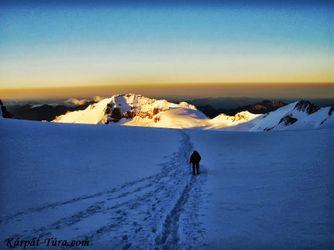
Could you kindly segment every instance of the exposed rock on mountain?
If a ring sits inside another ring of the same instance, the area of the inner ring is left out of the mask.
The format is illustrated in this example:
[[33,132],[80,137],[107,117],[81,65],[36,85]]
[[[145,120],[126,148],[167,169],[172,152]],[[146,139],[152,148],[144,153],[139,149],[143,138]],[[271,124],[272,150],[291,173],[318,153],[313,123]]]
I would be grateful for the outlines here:
[[295,118],[290,115],[288,115],[284,117],[279,121],[279,124],[283,123],[283,124],[287,126],[292,124],[298,121],[299,120]]
[[300,111],[305,112],[308,114],[311,114],[317,112],[320,108],[308,101],[303,100],[299,101],[295,106],[295,109]]
[[3,103],[1,99],[0,102],[0,117],[5,118],[12,118],[12,116],[8,111],[6,107]]

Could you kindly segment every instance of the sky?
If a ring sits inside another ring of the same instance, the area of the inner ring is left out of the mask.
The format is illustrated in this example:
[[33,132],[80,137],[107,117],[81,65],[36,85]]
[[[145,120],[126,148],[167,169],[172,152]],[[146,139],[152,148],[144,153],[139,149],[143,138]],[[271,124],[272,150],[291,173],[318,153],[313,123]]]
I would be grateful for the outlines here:
[[[334,5],[328,1],[280,1],[200,1],[33,1],[0,1],[0,90],[9,89],[19,91],[23,89],[90,86],[119,86],[123,85],[156,87],[160,85],[177,84],[225,84],[262,84],[267,87],[274,83],[285,84],[311,83],[320,88],[325,83],[334,83]],[[333,87],[330,93],[334,98]]]

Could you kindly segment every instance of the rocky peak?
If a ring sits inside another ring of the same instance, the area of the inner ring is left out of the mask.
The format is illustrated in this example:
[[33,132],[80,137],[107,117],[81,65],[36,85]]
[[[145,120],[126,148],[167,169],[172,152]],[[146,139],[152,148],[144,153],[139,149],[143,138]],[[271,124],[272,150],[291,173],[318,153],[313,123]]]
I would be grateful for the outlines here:
[[314,113],[320,109],[319,107],[314,104],[311,103],[311,102],[304,100],[299,101],[295,106],[295,109],[299,111],[306,112],[307,114],[311,114]]

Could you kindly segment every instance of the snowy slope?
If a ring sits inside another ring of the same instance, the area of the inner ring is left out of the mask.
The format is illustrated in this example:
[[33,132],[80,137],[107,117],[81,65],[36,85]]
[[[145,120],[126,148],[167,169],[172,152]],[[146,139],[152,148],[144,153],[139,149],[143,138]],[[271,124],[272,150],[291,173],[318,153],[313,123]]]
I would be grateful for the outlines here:
[[106,98],[97,103],[92,104],[88,106],[85,110],[74,111],[58,117],[54,120],[55,122],[68,123],[74,123],[91,124],[95,124],[102,123],[103,120],[105,115],[105,110],[107,106],[107,104],[111,102],[111,98]]
[[[24,238],[38,237],[45,238],[49,234],[62,239],[84,238],[81,235],[91,239],[96,249],[100,249],[99,244],[116,247],[126,245],[128,240],[137,245],[144,243],[149,247],[162,233],[164,219],[172,209],[186,180],[183,175],[189,173],[182,163],[184,152],[179,148],[182,142],[182,134],[173,130],[164,130],[134,127],[85,125],[79,125],[33,122],[5,119],[0,122],[0,140],[3,146],[0,152],[1,171],[0,208],[0,234],[1,248],[4,239],[14,235]],[[154,203],[161,212],[156,214]]]
[[283,130],[310,129],[325,127],[334,127],[334,115],[330,107],[319,108],[309,102],[305,101],[300,101],[289,104],[278,109],[263,116],[250,130],[253,131],[260,131]]
[[331,249],[334,244],[334,186],[333,177],[334,155],[331,151],[334,147],[334,129],[323,129],[322,130],[282,131],[267,133],[250,133],[210,131],[187,131],[195,147],[203,156],[202,169],[203,175],[199,177],[204,181],[202,188],[202,194],[205,198],[199,209],[200,221],[206,230],[206,249]]
[[[42,122],[34,122],[10,119],[3,119],[0,124],[0,136],[2,145],[11,145],[1,152],[1,178],[3,186],[0,191],[1,208],[14,213],[18,210],[40,205],[51,199],[45,195],[52,195],[54,200],[68,198],[74,195],[86,194],[87,190],[91,193],[97,192],[118,184],[159,172],[160,168],[158,165],[164,156],[173,153],[177,147],[180,135],[169,130],[161,134],[156,130],[145,128],[129,128],[118,126],[96,126],[61,124]],[[16,183],[6,178],[4,176],[15,176]],[[36,199],[31,200],[29,195],[36,192]],[[16,186],[17,182],[28,188],[22,189]],[[10,197],[11,189],[16,192],[15,196]],[[84,181],[86,187],[80,187]],[[146,157],[151,154],[157,157]],[[17,197],[20,197],[20,203],[17,202]],[[166,143],[161,145],[161,139]],[[74,177],[80,175],[80,179]],[[37,177],[33,173],[38,173]],[[56,187],[61,183],[61,187]]]
[[209,128],[222,128],[233,127],[241,124],[255,122],[253,121],[258,119],[262,115],[258,114],[253,114],[247,111],[242,111],[233,116],[225,115],[226,114],[221,114],[214,118],[209,121]]
[[204,114],[197,110],[181,108],[172,108],[154,116],[153,119],[149,117],[144,117],[144,118],[137,116],[132,119],[128,121],[124,121],[122,125],[135,126],[157,127],[172,128],[186,128],[201,127],[206,126],[208,118]]
[[[3,119],[0,123],[0,140],[4,146],[0,152],[1,169],[0,210],[0,236],[1,244],[6,237],[19,237],[24,239],[56,237],[60,239],[89,239],[92,249],[126,248],[163,249],[195,248],[200,249],[219,249],[223,246],[227,249],[300,249],[304,248],[325,249],[333,246],[334,219],[333,172],[334,157],[331,152],[334,140],[334,129],[299,131],[281,131],[273,133],[256,133],[211,131],[194,129],[179,130],[117,126],[67,124],[32,122]],[[190,153],[195,149],[202,154],[201,176],[191,177],[187,163]]]

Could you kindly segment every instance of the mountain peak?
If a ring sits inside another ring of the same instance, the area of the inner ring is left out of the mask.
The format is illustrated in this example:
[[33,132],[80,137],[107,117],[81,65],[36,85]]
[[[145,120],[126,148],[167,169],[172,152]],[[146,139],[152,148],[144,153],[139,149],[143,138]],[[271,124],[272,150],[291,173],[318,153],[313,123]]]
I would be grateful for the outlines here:
[[[161,126],[167,126],[162,120],[168,121],[168,126],[170,126],[171,118],[172,116],[180,118],[185,118],[186,113],[193,118],[203,119],[207,118],[203,113],[197,110],[195,106],[184,102],[178,104],[169,102],[163,99],[160,100],[149,98],[139,94],[127,93],[129,94],[117,94],[107,98],[103,99],[96,103],[90,105],[84,110],[69,112],[64,115],[57,117],[54,122],[75,123],[104,124],[113,123],[117,123],[129,125]],[[163,118],[160,114],[164,111]],[[167,110],[169,115],[171,117],[167,117]]]
[[307,129],[325,127],[334,127],[334,119],[330,112],[331,108],[327,107],[320,108],[312,103],[306,100],[301,100],[282,107],[273,112],[271,112],[261,118],[259,121],[251,130],[256,131],[288,130],[293,129]]
[[295,109],[299,111],[305,112],[310,115],[311,114],[317,112],[320,108],[314,104],[309,101],[305,100],[301,100],[297,102],[295,106]]

